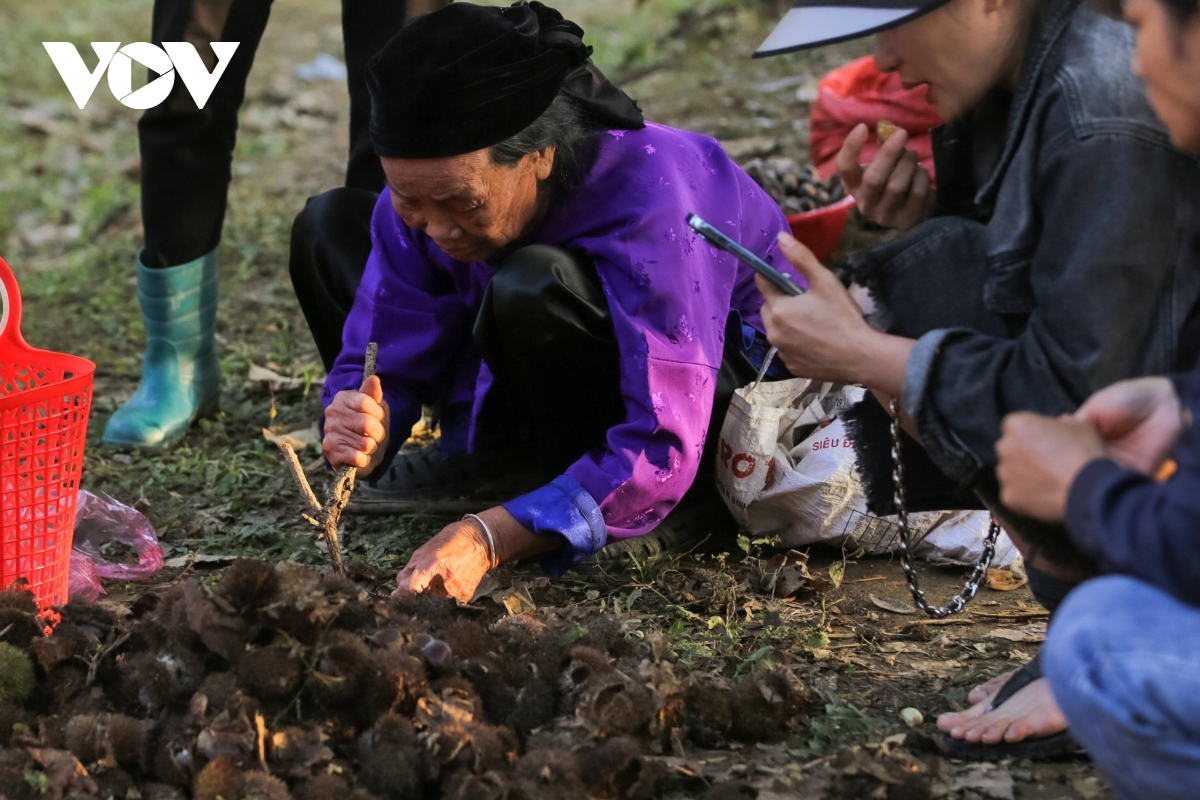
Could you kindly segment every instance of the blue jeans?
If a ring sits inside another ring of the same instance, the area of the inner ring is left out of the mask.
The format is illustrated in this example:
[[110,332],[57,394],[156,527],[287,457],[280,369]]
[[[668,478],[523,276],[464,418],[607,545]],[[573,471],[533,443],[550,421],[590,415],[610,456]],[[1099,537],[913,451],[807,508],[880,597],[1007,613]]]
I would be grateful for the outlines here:
[[1152,798],[1156,800],[1195,800],[1200,797],[1200,608],[1186,605],[1143,582],[1121,575],[1090,580],[1071,593],[1054,617],[1043,652],[1044,670],[1074,735],[1085,745],[1121,799]]

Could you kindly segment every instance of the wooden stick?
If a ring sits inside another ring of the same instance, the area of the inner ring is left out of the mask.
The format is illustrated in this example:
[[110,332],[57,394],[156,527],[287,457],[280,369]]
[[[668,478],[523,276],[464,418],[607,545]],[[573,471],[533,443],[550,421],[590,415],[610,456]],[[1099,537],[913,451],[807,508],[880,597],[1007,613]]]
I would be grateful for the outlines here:
[[[354,483],[357,473],[357,468],[350,466],[344,466],[338,470],[333,482],[327,491],[326,498],[326,504],[336,497],[340,497],[340,492],[344,491],[345,501],[349,500],[349,494],[353,489]],[[377,358],[378,346],[377,342],[370,342],[367,347],[364,365],[364,381],[375,375]]]
[[[319,529],[318,537],[325,541],[332,568],[339,575],[345,575],[345,568],[340,548],[338,529],[341,515],[349,501],[357,475],[357,468],[350,466],[341,467],[327,488],[323,506],[318,500],[292,447],[286,443],[279,444],[289,470],[308,508],[317,518],[304,514],[304,518]],[[375,375],[378,347],[377,342],[370,342],[367,348],[364,367],[364,381]]]
[[285,462],[298,489],[310,512],[315,513],[322,511],[322,506],[307,479],[298,457],[291,445],[285,442],[278,445],[285,458]]

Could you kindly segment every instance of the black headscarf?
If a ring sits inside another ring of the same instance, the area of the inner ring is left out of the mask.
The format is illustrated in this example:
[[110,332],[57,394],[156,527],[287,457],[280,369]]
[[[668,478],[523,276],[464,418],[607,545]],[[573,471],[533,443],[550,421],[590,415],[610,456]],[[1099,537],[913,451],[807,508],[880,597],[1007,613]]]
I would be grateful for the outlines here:
[[582,107],[600,126],[637,130],[645,125],[636,103],[605,78],[590,62],[592,48],[582,43],[583,29],[540,2],[520,2],[504,9],[457,2],[437,11],[417,18],[403,28],[368,63],[367,83],[371,98],[370,136],[376,152],[384,158],[439,158],[464,154],[495,145],[524,130],[546,111],[560,91]]

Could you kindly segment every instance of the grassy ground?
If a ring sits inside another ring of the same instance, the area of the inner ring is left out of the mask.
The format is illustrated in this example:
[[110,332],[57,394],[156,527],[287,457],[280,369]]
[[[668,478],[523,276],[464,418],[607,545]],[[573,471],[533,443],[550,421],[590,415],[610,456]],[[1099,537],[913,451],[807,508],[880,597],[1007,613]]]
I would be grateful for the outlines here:
[[[221,412],[168,452],[126,455],[98,443],[105,419],[136,387],[144,335],[136,303],[134,257],[141,238],[135,112],[118,105],[102,83],[85,112],[76,109],[39,42],[68,39],[87,53],[90,40],[148,40],[151,0],[81,0],[65,6],[0,0],[0,245],[0,252],[17,273],[26,299],[25,333],[34,345],[86,355],[99,367],[84,484],[144,509],[174,557],[195,553],[260,556],[322,564],[322,549],[300,533],[299,500],[264,432],[310,429],[318,414],[319,361],[286,277],[289,224],[308,196],[340,184],[346,146],[347,100],[340,82],[299,82],[293,68],[323,52],[341,55],[338,4],[305,0],[275,4],[243,109],[226,225],[219,252],[222,302],[218,331],[225,382]],[[540,606],[599,606],[621,616],[630,637],[663,635],[682,668],[730,673],[777,665],[789,667],[823,698],[818,710],[786,743],[713,757],[677,752],[680,769],[745,777],[761,788],[808,784],[816,798],[828,769],[858,769],[830,758],[845,744],[877,744],[854,753],[878,756],[885,736],[906,730],[897,714],[915,706],[927,716],[962,704],[970,685],[1033,654],[1044,622],[1026,592],[986,592],[975,612],[948,626],[879,610],[870,595],[903,598],[897,565],[884,561],[846,561],[836,554],[816,557],[812,570],[832,584],[826,592],[784,599],[764,576],[763,553],[749,549],[661,560],[627,570],[583,572],[549,586],[528,568],[501,571],[498,591],[521,591]],[[823,71],[864,51],[862,44],[758,62],[747,58],[786,3],[743,0],[560,0],[558,7],[588,28],[600,66],[619,79],[653,119],[730,139],[764,135],[776,139],[785,155],[806,156],[808,91]],[[1045,767],[1022,764],[975,772],[931,758],[921,762],[937,797],[1105,797],[1107,791],[1089,766],[1077,761]],[[421,514],[385,519],[348,518],[344,536],[350,555],[390,574],[446,519]],[[247,379],[253,364],[297,380],[287,389]],[[930,573],[937,594],[944,596],[962,576],[958,570]],[[858,796],[893,797],[884,780]],[[128,596],[127,587],[110,586],[114,597]]]

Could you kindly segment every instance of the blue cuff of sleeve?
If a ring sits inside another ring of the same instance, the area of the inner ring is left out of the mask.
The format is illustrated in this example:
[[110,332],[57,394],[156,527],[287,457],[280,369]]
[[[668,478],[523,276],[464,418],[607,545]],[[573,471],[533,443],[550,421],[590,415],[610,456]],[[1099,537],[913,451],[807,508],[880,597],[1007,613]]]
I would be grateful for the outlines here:
[[1134,473],[1122,467],[1110,459],[1101,458],[1089,462],[1077,475],[1069,490],[1065,514],[1065,522],[1070,539],[1083,553],[1099,561],[1104,554],[1102,526],[1094,518],[1094,513],[1098,509],[1097,494],[1107,491],[1112,484]]
[[555,576],[560,575],[603,548],[607,540],[607,529],[598,505],[580,483],[570,476],[562,475],[542,487],[503,504],[504,508],[528,530],[538,535],[557,534],[565,538],[565,547],[543,556],[541,562],[544,569]]
[[942,345],[949,332],[945,330],[934,330],[919,338],[910,352],[905,366],[905,377],[900,397],[901,405],[913,420],[922,415],[929,383],[932,375],[934,362],[938,355]]

